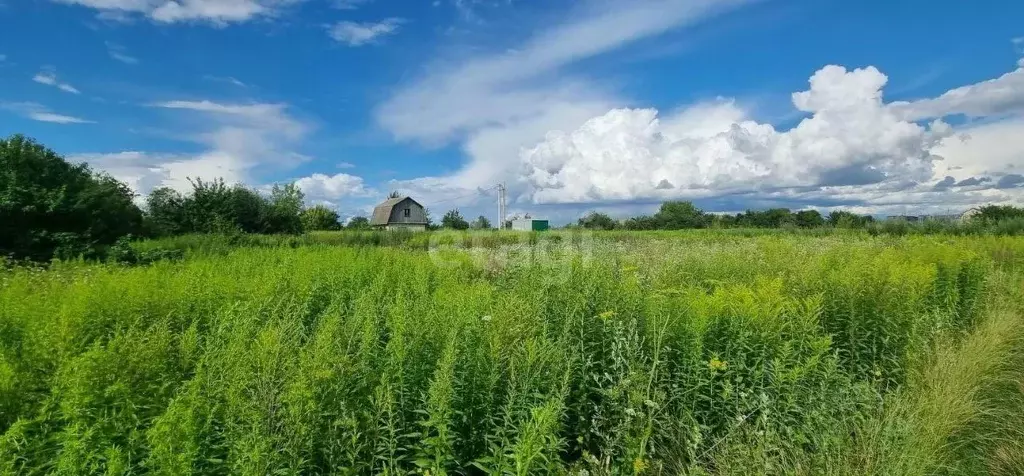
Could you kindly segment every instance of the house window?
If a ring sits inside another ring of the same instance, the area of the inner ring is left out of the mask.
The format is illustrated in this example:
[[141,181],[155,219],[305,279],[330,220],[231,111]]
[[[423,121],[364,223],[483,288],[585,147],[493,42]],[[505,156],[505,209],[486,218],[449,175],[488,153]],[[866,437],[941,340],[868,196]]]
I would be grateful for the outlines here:
[[410,208],[405,208],[404,211],[404,217],[408,217],[407,218],[411,216],[411,212]]

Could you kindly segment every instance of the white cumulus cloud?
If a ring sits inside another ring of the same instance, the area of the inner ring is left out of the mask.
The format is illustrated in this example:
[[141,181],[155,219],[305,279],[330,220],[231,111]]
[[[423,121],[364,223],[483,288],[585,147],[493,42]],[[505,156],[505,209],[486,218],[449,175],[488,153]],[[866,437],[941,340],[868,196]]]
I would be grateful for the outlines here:
[[398,139],[434,146],[460,141],[469,160],[462,169],[451,175],[393,182],[390,186],[413,194],[426,203],[443,200],[446,206],[470,203],[481,198],[474,191],[493,187],[496,182],[514,177],[519,171],[518,148],[541,141],[549,131],[574,129],[592,117],[602,114],[625,101],[592,79],[564,72],[574,63],[599,56],[671,30],[693,26],[715,15],[749,3],[745,0],[639,0],[631,2],[584,2],[565,15],[565,22],[541,31],[512,48],[453,62],[438,62],[430,67],[427,74],[401,87],[374,110],[375,122]]
[[[806,116],[788,130],[755,121],[737,101],[719,97],[664,114],[652,108],[623,108],[625,101],[604,92],[592,81],[573,76],[558,80],[558,68],[588,53],[551,61],[552,52],[536,53],[527,48],[474,60],[445,74],[437,73],[401,90],[376,110],[379,123],[398,137],[433,144],[459,140],[470,161],[452,175],[393,181],[389,185],[432,202],[489,208],[494,193],[472,194],[502,180],[509,184],[513,207],[532,207],[561,217],[568,208],[603,206],[634,207],[670,199],[693,199],[719,209],[741,209],[746,206],[843,207],[870,213],[940,212],[988,203],[1006,203],[1024,198],[1020,179],[1024,170],[1024,86],[1022,69],[953,89],[934,98],[890,103],[883,101],[887,76],[874,67],[850,69],[832,64],[811,75],[808,89],[792,94],[792,105]],[[958,114],[987,119],[953,127],[941,119]],[[954,182],[942,186],[947,175]]]
[[302,190],[309,200],[321,202],[333,202],[344,197],[364,197],[371,193],[361,177],[342,173],[331,175],[316,173],[309,176],[300,178],[295,181],[296,185]]
[[329,32],[330,37],[339,42],[345,43],[350,46],[360,46],[375,42],[384,37],[397,33],[403,20],[396,18],[390,18],[379,22],[366,22],[360,23],[348,21],[339,22],[330,27]]
[[522,178],[528,183],[524,198],[538,203],[565,202],[569,203],[704,196],[759,189],[859,185],[891,181],[916,183],[932,178],[935,156],[930,150],[951,133],[949,126],[938,121],[929,128],[902,119],[882,102],[882,89],[888,78],[873,67],[849,71],[839,66],[826,66],[811,77],[809,90],[793,94],[793,103],[799,110],[812,114],[789,131],[778,131],[771,125],[745,119],[734,103],[702,104],[661,121],[655,109],[616,109],[590,120],[572,133],[551,132],[543,142],[520,152]]

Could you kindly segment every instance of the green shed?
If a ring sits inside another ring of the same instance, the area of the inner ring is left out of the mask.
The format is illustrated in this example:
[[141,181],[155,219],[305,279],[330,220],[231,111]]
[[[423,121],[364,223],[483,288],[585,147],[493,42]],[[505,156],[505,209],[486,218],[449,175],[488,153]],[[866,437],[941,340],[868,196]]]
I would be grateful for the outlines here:
[[549,229],[549,224],[548,220],[536,219],[529,218],[527,219],[521,219],[512,221],[511,229],[521,231],[544,231]]

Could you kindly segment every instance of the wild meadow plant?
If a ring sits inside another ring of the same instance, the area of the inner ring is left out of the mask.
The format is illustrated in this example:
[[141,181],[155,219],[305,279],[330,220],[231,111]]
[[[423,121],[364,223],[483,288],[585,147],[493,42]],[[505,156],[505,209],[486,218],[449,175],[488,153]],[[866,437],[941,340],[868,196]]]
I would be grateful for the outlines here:
[[[1009,303],[1018,302],[1024,242],[1012,237],[905,236],[872,238],[862,234],[744,234],[730,232],[491,235],[455,233],[347,238],[352,242],[238,245],[207,237],[182,238],[185,259],[135,266],[58,261],[45,270],[11,269],[0,279],[0,474],[726,474],[850,474],[868,458],[903,468],[880,448],[903,449],[935,416],[917,411],[934,400],[920,376],[959,354],[981,332],[998,301],[1005,320],[1020,317]],[[1009,451],[1019,440],[984,443],[991,454]],[[946,432],[969,442],[981,438],[957,427]],[[969,371],[942,377],[965,384]],[[946,443],[930,440],[931,459]],[[861,435],[878,435],[876,446],[868,445]],[[919,425],[899,434],[900,422]],[[1009,358],[1010,343],[994,354]]]

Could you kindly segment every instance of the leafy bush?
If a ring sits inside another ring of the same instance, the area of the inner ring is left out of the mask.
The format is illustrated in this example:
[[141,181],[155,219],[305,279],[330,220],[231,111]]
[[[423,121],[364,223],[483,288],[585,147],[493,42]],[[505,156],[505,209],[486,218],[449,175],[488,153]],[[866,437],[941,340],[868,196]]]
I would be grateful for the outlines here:
[[106,175],[95,173],[85,164],[71,164],[55,152],[32,140],[19,135],[0,140],[0,256],[41,261],[46,261],[52,258],[97,257],[104,246],[114,243],[120,237],[141,231],[142,213],[133,202],[134,194],[126,185]]
[[444,228],[458,230],[464,230],[469,229],[470,225],[463,217],[457,209],[449,210],[442,218],[441,225]]
[[301,213],[302,224],[305,231],[328,231],[339,230],[342,228],[339,220],[339,216],[337,212],[323,205],[317,205],[310,208],[304,209]]
[[578,226],[582,228],[593,230],[612,230],[616,228],[617,224],[609,215],[598,212],[591,212],[586,215],[578,219]]
[[170,249],[154,248],[141,251],[132,246],[130,235],[120,239],[106,250],[106,257],[110,262],[129,265],[145,265],[160,261],[168,260],[168,261],[180,259],[184,257],[184,250],[178,249]]
[[197,179],[190,181],[193,189],[189,195],[185,195],[167,187],[155,189],[147,198],[147,228],[152,236],[167,236],[194,233],[282,233],[297,234],[302,232],[302,218],[303,194],[294,184],[274,185],[269,197],[264,197],[256,191],[241,185],[227,186],[223,180],[204,181]]

